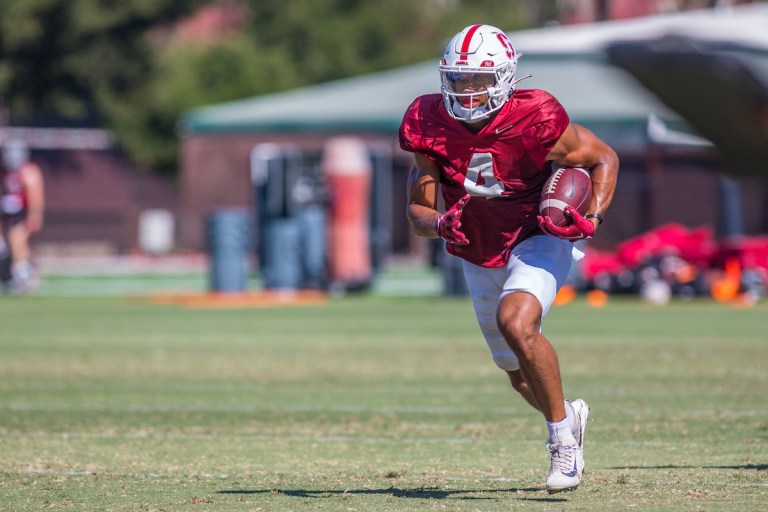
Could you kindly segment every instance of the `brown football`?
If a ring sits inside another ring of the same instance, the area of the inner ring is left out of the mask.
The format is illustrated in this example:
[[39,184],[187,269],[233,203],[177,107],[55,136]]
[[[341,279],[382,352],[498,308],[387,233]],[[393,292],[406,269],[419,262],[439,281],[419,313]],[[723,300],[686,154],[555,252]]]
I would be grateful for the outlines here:
[[564,213],[565,206],[571,206],[584,215],[591,199],[592,193],[592,184],[590,174],[586,169],[575,167],[566,167],[555,170],[550,176],[543,187],[540,199],[539,210],[540,215],[550,217],[555,226],[564,226],[571,223],[571,218]]

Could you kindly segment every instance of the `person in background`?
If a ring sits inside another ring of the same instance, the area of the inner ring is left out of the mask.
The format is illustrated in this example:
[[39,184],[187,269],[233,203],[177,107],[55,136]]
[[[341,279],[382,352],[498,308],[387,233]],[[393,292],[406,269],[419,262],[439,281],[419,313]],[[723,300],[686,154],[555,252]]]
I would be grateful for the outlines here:
[[2,165],[0,169],[0,221],[5,242],[0,244],[0,253],[4,245],[10,262],[10,270],[6,284],[11,293],[21,294],[33,292],[38,282],[37,274],[32,263],[32,252],[30,246],[30,237],[44,226],[44,184],[42,172],[39,166],[30,160],[29,149],[25,143],[13,138],[2,145]]
[[[447,251],[462,259],[465,278],[479,324],[497,366],[506,372],[514,389],[545,418],[549,435],[547,446],[552,457],[546,488],[551,493],[576,489],[584,471],[583,439],[590,407],[582,399],[564,400],[558,357],[552,344],[541,334],[541,322],[567,276],[573,259],[580,255],[571,242],[592,238],[614,195],[619,162],[615,152],[584,127],[571,123],[563,107],[550,93],[535,89],[515,89],[518,53],[504,32],[489,25],[470,25],[451,39],[438,66],[442,82],[442,94],[428,94],[416,98],[406,111],[400,129],[400,146],[415,156],[408,182],[407,216],[416,235],[445,239]],[[584,216],[567,206],[572,222],[564,227],[555,226],[549,218],[538,215],[540,193],[555,164],[564,167],[583,167],[591,173],[593,197]],[[446,213],[438,212],[438,189],[442,192]]]

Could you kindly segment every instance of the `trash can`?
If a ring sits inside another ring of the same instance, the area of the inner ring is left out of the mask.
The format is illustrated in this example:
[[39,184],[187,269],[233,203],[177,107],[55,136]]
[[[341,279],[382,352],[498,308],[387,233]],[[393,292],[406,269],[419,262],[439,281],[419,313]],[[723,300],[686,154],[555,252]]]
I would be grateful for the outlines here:
[[241,292],[247,288],[247,279],[248,269],[247,258],[249,242],[249,214],[246,209],[234,208],[228,208],[219,210],[209,215],[207,220],[210,275],[210,290],[216,292]]
[[326,215],[325,206],[318,204],[311,204],[306,206],[297,213],[296,219],[299,227],[302,280],[301,287],[305,289],[314,289],[321,290],[327,288],[327,264],[326,257],[327,253],[326,232]]
[[296,218],[273,218],[264,227],[264,241],[262,249],[263,258],[262,267],[262,276],[265,288],[270,289],[293,290],[301,288],[302,280],[302,271],[300,259],[300,227]]

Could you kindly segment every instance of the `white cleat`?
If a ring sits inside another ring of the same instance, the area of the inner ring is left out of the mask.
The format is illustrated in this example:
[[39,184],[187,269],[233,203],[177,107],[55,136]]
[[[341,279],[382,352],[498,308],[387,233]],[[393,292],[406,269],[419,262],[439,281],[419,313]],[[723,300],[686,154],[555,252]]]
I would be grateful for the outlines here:
[[583,399],[568,400],[578,420],[579,428],[578,426],[578,431],[573,432],[574,437],[579,447],[582,451],[583,456],[583,446],[584,436],[587,424],[590,409],[587,403]]
[[552,461],[546,487],[549,493],[575,490],[580,483],[584,470],[583,442],[590,409],[586,402],[580,399],[569,401],[569,403],[578,419],[578,429],[572,433],[577,445],[570,446],[552,443],[547,445],[552,455]]
[[547,444],[547,447],[551,453],[551,465],[549,475],[547,479],[546,486],[547,491],[551,494],[559,492],[575,490],[580,483],[584,465],[582,452],[578,445]]

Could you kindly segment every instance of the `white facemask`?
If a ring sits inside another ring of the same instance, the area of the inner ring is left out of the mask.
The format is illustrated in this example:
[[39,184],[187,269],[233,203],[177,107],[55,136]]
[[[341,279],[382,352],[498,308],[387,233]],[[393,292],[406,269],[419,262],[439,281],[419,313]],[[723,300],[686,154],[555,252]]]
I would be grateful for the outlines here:
[[463,107],[459,101],[454,101],[452,107],[453,112],[457,118],[468,119],[481,120],[477,119],[484,114],[486,110],[486,105],[481,105],[477,107],[473,108],[469,108]]

